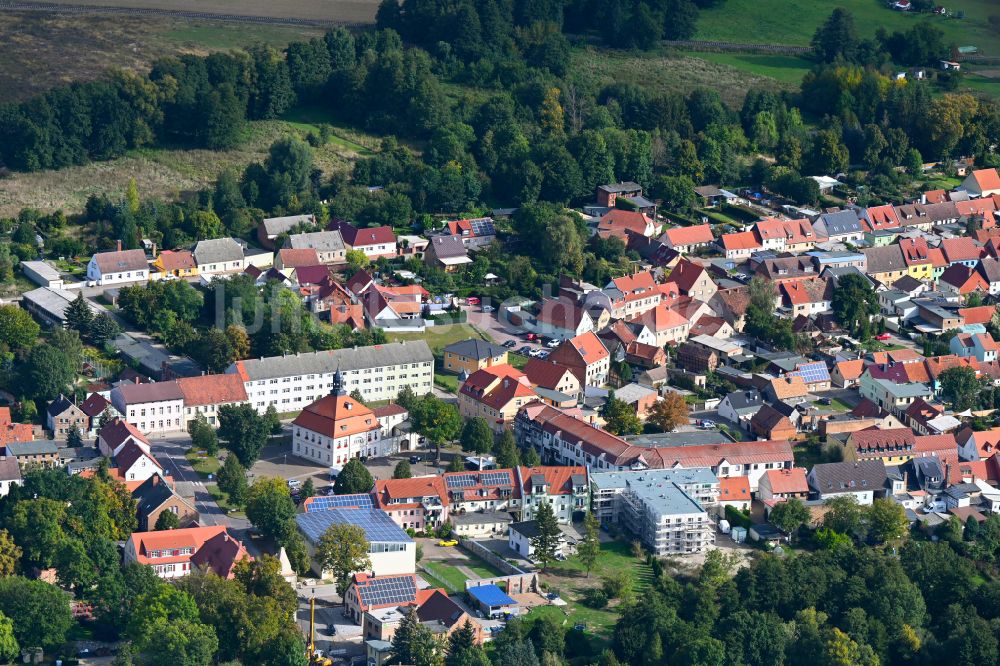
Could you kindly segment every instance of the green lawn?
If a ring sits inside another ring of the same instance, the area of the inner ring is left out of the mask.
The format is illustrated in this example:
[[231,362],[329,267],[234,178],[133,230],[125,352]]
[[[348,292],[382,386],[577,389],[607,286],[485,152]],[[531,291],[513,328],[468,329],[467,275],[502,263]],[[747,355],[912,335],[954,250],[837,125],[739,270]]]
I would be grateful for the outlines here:
[[424,333],[410,333],[388,334],[389,342],[425,340],[431,348],[435,356],[440,356],[444,348],[452,343],[473,338],[479,338],[485,340],[491,340],[488,336],[469,324],[443,324],[428,328]]
[[[420,566],[445,588],[452,592],[465,592],[465,582],[470,578],[456,566],[439,560],[421,561]],[[467,560],[459,562],[461,565],[471,570],[480,578],[489,578],[504,575],[482,560],[470,555]]]
[[[302,131],[319,133],[319,126],[323,124],[334,125],[338,122],[327,110],[320,107],[309,106],[295,108],[283,117],[285,121]],[[330,139],[331,144],[357,153],[362,156],[369,156],[373,154],[371,147],[375,146],[379,140],[372,137],[349,131],[343,128],[336,128]]]
[[185,454],[185,458],[190,462],[194,471],[202,477],[206,477],[210,474],[216,474],[221,467],[221,463],[217,457],[212,456],[208,456],[202,452],[194,452],[190,451]]
[[[222,510],[228,513],[231,508],[235,508],[228,500],[228,496],[218,488],[217,484],[206,484],[206,488],[217,504]],[[245,518],[245,513],[238,510],[228,514],[234,517]]]
[[445,374],[436,370],[434,378],[434,383],[436,386],[452,393],[457,393],[458,389],[458,380],[457,376],[450,374]]
[[768,77],[784,83],[799,84],[806,72],[810,70],[813,64],[808,60],[797,56],[781,55],[699,52],[684,52],[688,56],[731,67],[761,76]]
[[816,29],[830,14],[835,7],[847,8],[853,15],[861,37],[874,37],[877,29],[881,27],[889,31],[906,30],[920,21],[928,20],[943,30],[948,40],[960,46],[975,45],[983,55],[1000,55],[1000,35],[992,30],[987,21],[989,15],[998,13],[997,3],[993,0],[959,0],[946,4],[949,12],[965,11],[966,18],[961,20],[936,16],[894,11],[889,9],[879,0],[841,0],[831,3],[820,0],[729,0],[701,12],[696,36],[698,40],[782,44],[808,46]]
[[[591,572],[591,578],[599,578],[627,570],[633,574],[635,591],[639,591],[649,585],[651,578],[651,569],[645,562],[640,562],[631,554],[631,545],[622,540],[601,543],[601,553]],[[581,577],[586,576],[586,568],[576,555],[564,561],[559,561],[550,565],[547,571],[557,576],[566,577]]]
[[821,446],[816,446],[805,443],[797,443],[793,448],[793,453],[795,465],[799,467],[809,468],[818,463],[827,462],[823,456]]
[[531,608],[525,618],[526,622],[532,623],[537,619],[550,616],[554,617],[562,623],[570,632],[567,636],[567,641],[574,641],[574,633],[572,629],[575,625],[581,623],[587,626],[583,635],[595,637],[599,640],[595,652],[599,653],[610,641],[613,628],[620,616],[614,611],[606,609],[593,609],[576,602],[568,602],[567,606],[562,607],[549,605]]

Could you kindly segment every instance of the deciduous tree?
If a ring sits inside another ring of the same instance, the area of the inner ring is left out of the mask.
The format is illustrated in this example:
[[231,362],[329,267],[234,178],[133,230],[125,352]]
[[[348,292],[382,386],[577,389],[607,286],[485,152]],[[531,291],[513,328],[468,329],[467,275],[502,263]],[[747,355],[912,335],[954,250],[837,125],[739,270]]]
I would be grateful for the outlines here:
[[296,508],[284,479],[273,478],[259,478],[251,485],[247,494],[246,511],[247,518],[266,537],[281,542],[290,529],[294,529],[292,522]]
[[652,424],[664,432],[670,432],[681,425],[686,425],[689,421],[687,404],[680,393],[670,390],[662,399],[657,401],[650,409],[647,418],[647,422]]
[[358,458],[352,458],[343,467],[337,477],[334,484],[334,492],[339,495],[345,494],[368,493],[374,484],[374,480],[371,474],[364,465]]
[[347,588],[352,572],[364,571],[372,567],[368,553],[369,546],[364,529],[360,526],[339,523],[330,526],[320,538],[316,548],[316,560],[324,571],[330,571],[339,593],[343,596]]

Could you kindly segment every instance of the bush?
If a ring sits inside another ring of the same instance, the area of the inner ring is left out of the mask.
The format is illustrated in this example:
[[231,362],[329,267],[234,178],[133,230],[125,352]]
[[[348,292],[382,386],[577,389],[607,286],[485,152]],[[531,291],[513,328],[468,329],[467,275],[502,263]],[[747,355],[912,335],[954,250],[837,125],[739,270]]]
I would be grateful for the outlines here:
[[725,512],[726,520],[734,527],[738,526],[749,529],[752,523],[748,515],[732,506],[725,506]]
[[608,604],[608,597],[601,588],[592,588],[587,590],[583,600],[586,606],[596,609],[602,609]]

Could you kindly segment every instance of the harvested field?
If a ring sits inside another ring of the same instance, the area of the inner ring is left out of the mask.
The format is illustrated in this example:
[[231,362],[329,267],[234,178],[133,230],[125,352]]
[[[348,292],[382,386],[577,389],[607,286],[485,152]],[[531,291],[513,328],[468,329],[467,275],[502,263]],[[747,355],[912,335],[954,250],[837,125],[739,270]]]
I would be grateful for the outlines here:
[[158,10],[177,12],[196,12],[200,14],[214,14],[222,16],[248,16],[278,19],[292,19],[338,23],[373,23],[379,0],[284,0],[280,2],[265,0],[44,0],[45,4],[72,6]]
[[209,21],[104,15],[75,15],[0,11],[0,94],[0,99],[7,101],[23,100],[58,85],[73,82],[95,80],[114,67],[144,72],[156,58],[179,53],[205,54],[213,51],[231,49],[261,41],[281,48],[291,41],[308,38],[322,34],[321,28],[266,25],[251,25]]
[[[119,159],[52,171],[17,173],[0,181],[0,218],[14,216],[24,207],[33,207],[45,211],[61,209],[67,212],[80,212],[90,194],[108,194],[114,196],[123,194],[130,178],[135,178],[139,189],[144,197],[174,198],[202,188],[214,182],[219,172],[229,167],[241,169],[251,162],[263,160],[271,143],[279,137],[294,134],[302,135],[318,129],[308,123],[277,121],[252,122],[243,145],[235,150],[221,151],[169,149],[141,149]],[[315,164],[327,175],[346,168],[360,154],[350,146],[378,144],[374,138],[338,129],[335,137],[325,146],[314,150]]]
[[[740,107],[747,91],[753,87],[791,89],[798,83],[787,80],[781,81],[757,71],[746,71],[723,61],[715,63],[699,56],[625,52],[584,47],[574,50],[571,67],[573,72],[592,85],[599,87],[616,82],[634,83],[649,90],[686,93],[700,87],[714,88],[719,92],[724,102],[734,108]],[[780,56],[754,56],[770,60],[793,61],[797,59]],[[729,55],[708,54],[712,59],[735,58]],[[737,56],[746,60],[752,56]]]

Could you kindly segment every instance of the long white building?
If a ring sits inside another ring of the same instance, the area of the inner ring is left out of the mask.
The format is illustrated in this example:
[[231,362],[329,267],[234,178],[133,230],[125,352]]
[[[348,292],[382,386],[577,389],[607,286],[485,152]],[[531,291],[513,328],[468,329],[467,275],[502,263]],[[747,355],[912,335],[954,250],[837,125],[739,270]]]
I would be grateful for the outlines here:
[[244,360],[236,362],[226,370],[226,374],[238,374],[243,380],[250,403],[262,414],[273,404],[279,413],[299,411],[331,392],[335,372],[339,370],[343,377],[343,388],[349,393],[357,389],[366,401],[394,400],[403,388],[408,387],[418,395],[429,393],[433,387],[434,359],[429,347],[425,341],[417,341]]

